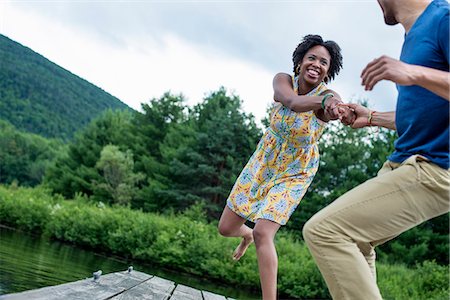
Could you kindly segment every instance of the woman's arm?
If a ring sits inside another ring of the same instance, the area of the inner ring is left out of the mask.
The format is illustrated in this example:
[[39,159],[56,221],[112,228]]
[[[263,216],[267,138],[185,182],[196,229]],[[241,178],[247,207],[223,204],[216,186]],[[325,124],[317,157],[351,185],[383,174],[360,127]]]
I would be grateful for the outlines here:
[[[273,80],[274,100],[281,103],[292,110],[298,112],[304,112],[312,110],[317,111],[322,110],[322,104],[323,96],[311,96],[297,95],[294,90],[292,84],[292,77],[285,73],[279,73],[275,75]],[[340,97],[335,91],[328,90],[321,94],[325,94],[331,92],[336,96],[327,99],[325,103],[327,110],[334,110],[338,103],[343,103],[340,101]],[[337,117],[333,115],[332,118]]]
[[[335,96],[333,97],[339,100],[339,102],[334,102],[334,108],[331,108],[329,104],[328,107],[329,110],[321,108],[317,110],[314,110],[315,115],[321,120],[325,122],[328,122],[332,120],[337,120],[338,118],[338,112],[336,109],[338,105],[342,103],[340,96],[334,91],[329,89],[319,94],[323,101],[323,96],[329,93],[333,93]],[[327,99],[325,103],[326,104],[331,99]]]

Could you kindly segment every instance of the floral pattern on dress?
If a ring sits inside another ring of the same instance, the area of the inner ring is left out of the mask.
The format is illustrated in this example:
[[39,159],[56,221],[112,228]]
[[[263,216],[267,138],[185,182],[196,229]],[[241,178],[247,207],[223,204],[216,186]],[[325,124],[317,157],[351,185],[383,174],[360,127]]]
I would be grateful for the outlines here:
[[[305,194],[319,167],[319,156],[318,141],[325,127],[325,123],[319,120],[313,111],[297,113],[279,103],[274,102],[271,113],[271,123],[258,144],[257,148],[239,176],[228,197],[227,204],[230,209],[243,218],[255,222],[259,219],[265,219],[273,221],[281,225],[285,225]],[[326,90],[326,86],[322,83],[306,95],[315,96]],[[293,85],[296,93],[298,89],[298,80],[296,76],[293,80]]]

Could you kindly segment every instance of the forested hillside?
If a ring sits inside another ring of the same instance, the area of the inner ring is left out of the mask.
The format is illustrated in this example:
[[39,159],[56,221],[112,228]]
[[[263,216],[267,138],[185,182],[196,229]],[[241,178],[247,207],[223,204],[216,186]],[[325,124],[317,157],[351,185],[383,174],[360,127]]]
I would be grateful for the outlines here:
[[76,131],[83,127],[102,112],[107,109],[129,109],[127,105],[106,92],[83,79],[58,66],[32,50],[0,34],[0,118],[8,121],[18,129],[48,137],[55,138],[70,139]]
[[48,139],[38,135],[17,130],[16,128],[6,121],[0,119],[0,183],[10,184],[14,183],[27,186],[35,186],[41,182],[46,170],[53,162],[58,155],[66,151],[65,146],[61,140],[53,139]]

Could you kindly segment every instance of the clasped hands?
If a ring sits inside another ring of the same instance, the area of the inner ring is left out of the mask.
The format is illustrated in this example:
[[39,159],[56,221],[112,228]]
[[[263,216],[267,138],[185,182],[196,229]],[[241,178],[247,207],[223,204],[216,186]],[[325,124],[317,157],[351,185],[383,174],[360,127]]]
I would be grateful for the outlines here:
[[370,114],[370,110],[366,107],[359,104],[349,103],[345,103],[337,97],[330,97],[324,104],[324,113],[326,117],[330,120],[340,120],[341,123],[347,126],[351,126],[353,128],[360,128],[364,127],[368,125],[367,121]]
[[[410,85],[417,84],[415,74],[417,74],[419,69],[424,67],[411,65],[384,55],[369,63],[361,73],[362,84],[365,88],[365,90],[370,91],[379,82],[383,80],[388,80],[400,85]],[[345,125],[350,126],[353,128],[360,128],[371,125],[370,120],[373,113],[368,108],[358,104],[344,104],[338,97],[330,97],[324,104],[324,115],[330,120],[339,120]],[[443,94],[448,95],[448,90]]]

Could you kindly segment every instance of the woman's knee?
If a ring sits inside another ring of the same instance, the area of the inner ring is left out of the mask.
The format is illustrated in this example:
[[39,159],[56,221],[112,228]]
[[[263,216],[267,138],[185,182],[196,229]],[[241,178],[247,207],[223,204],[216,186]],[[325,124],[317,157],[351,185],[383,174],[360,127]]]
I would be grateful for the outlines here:
[[219,224],[218,229],[219,234],[222,236],[226,236],[227,231],[226,230],[224,227]]
[[256,245],[258,245],[265,242],[266,241],[273,241],[274,237],[274,235],[260,227],[256,226],[253,230],[253,236],[255,244]]
[[253,231],[253,236],[255,244],[256,245],[258,245],[263,239],[267,237],[267,234],[264,233],[264,231],[257,228],[254,228]]
[[230,236],[230,235],[232,231],[232,226],[230,226],[227,224],[223,222],[219,222],[218,229],[219,234],[225,237]]

